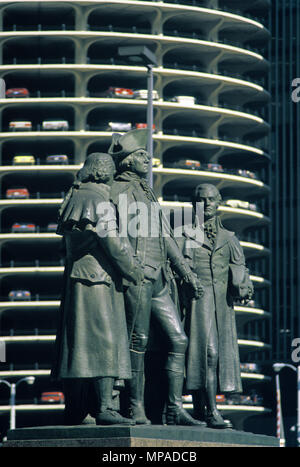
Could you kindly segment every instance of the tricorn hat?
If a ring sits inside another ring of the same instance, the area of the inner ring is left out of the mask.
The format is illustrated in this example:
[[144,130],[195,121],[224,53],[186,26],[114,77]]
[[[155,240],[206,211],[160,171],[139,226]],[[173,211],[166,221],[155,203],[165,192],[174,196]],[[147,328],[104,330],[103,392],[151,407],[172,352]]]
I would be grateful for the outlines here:
[[108,152],[114,159],[119,161],[123,159],[133,152],[139,149],[146,149],[147,141],[148,129],[134,129],[124,134],[114,133],[112,135],[112,141],[110,146]]

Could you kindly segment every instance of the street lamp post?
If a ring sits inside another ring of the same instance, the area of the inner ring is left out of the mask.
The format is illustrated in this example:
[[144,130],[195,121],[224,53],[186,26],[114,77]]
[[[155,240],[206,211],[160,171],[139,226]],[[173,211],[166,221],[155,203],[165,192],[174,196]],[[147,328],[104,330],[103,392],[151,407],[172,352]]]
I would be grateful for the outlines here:
[[16,390],[17,386],[22,382],[26,382],[31,385],[35,382],[35,377],[31,376],[27,377],[25,377],[21,379],[15,383],[9,383],[8,381],[4,380],[0,380],[0,384],[2,383],[9,387],[10,389],[10,397],[9,401],[10,407],[10,428],[11,430],[15,429],[16,425]]
[[150,162],[149,167],[148,179],[150,187],[153,187],[153,174],[152,169],[153,147],[153,78],[153,65],[157,66],[157,61],[155,56],[148,47],[144,46],[123,46],[118,48],[118,52],[119,56],[127,57],[129,61],[142,64],[147,67],[147,128],[148,132],[147,137],[147,150],[151,158]]
[[300,365],[297,367],[293,365],[289,364],[280,363],[276,363],[272,365],[274,370],[277,374],[282,368],[286,367],[290,368],[296,372],[297,374],[297,423],[296,427],[297,431],[297,443],[300,448]]

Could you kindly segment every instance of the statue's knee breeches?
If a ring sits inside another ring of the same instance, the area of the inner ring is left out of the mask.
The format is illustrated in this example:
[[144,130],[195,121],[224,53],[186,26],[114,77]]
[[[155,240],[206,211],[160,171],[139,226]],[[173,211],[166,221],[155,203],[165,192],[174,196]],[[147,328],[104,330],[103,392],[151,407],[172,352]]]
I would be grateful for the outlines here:
[[218,350],[217,346],[209,345],[207,349],[207,363],[208,367],[212,368],[216,368],[217,367],[218,359]]

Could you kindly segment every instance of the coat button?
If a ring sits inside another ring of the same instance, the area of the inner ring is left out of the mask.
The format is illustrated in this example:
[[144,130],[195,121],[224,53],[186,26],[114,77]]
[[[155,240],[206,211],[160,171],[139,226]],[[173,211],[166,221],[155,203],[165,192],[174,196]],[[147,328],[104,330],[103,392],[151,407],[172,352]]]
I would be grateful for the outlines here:
[[95,274],[90,274],[91,279],[92,278],[95,278]]

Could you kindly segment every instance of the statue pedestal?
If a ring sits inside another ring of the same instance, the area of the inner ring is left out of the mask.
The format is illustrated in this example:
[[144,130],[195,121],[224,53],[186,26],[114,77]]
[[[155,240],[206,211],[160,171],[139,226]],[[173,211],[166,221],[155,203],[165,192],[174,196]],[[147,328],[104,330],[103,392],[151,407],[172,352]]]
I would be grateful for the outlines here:
[[204,428],[177,426],[154,425],[146,426],[106,426],[87,425],[83,426],[48,426],[8,430],[7,441],[4,442],[3,447],[94,447],[98,448],[113,447],[121,448],[132,447],[166,447],[170,448],[177,447],[197,447],[279,447],[279,440],[274,437],[227,429],[223,430]]

